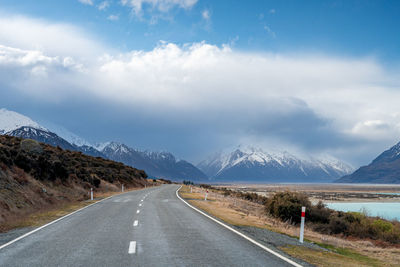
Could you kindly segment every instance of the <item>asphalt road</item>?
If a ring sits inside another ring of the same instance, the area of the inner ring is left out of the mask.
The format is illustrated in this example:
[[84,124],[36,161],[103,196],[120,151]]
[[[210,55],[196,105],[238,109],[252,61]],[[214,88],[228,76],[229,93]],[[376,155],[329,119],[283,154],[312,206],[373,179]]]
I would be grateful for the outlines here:
[[290,264],[269,253],[190,208],[176,196],[177,185],[165,185],[165,186],[130,192],[113,197],[76,213],[36,232],[0,250],[0,266],[291,266]]

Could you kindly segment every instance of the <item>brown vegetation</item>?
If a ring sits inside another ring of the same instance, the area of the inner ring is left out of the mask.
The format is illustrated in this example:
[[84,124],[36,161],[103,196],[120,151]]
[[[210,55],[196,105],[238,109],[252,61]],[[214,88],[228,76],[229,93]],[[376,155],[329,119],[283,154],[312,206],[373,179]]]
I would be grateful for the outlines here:
[[[297,247],[289,248],[283,248],[287,253],[313,263],[318,266],[333,266],[334,263],[338,266],[349,266],[349,263],[358,262],[353,266],[396,266],[400,260],[400,248],[390,243],[377,240],[356,238],[339,234],[335,235],[318,232],[314,229],[315,224],[309,221],[307,214],[306,222],[305,239],[315,242],[329,249],[330,253],[326,252],[314,251]],[[263,228],[295,237],[299,235],[299,226],[293,222],[285,221],[275,217],[266,211],[265,204],[261,204],[247,200],[243,197],[238,196],[248,196],[250,194],[233,191],[229,194],[223,190],[209,189],[208,201],[204,201],[205,188],[193,187],[193,193],[190,193],[190,187],[186,186],[181,189],[180,194],[184,198],[188,199],[190,203],[217,217],[230,224],[240,226],[250,226]]]
[[147,182],[147,176],[145,172],[125,165],[98,157],[90,157],[79,152],[64,150],[58,147],[54,147],[32,140],[0,135],[0,232],[9,228],[10,222],[18,220],[40,210],[44,210],[76,201],[88,199],[90,188],[94,189],[95,195],[106,192],[119,191],[123,183],[126,189],[143,187]]
[[221,191],[224,196],[232,195],[247,200],[264,205],[266,212],[274,217],[293,224],[300,224],[301,206],[306,207],[307,213],[307,223],[313,230],[320,233],[365,239],[369,239],[374,241],[382,246],[387,246],[391,244],[397,245],[400,244],[400,223],[396,221],[390,221],[377,217],[369,217],[364,214],[357,212],[345,212],[337,211],[327,208],[321,201],[313,205],[306,194],[299,192],[286,191],[277,193],[270,197],[261,196],[255,193],[244,192],[235,192],[225,188],[215,189]]

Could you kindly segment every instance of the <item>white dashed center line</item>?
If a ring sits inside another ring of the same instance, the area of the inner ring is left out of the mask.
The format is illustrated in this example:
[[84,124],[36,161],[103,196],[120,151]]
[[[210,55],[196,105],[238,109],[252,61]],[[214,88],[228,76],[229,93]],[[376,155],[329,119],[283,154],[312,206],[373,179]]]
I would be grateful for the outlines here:
[[141,210],[137,210],[136,214],[137,212],[137,215],[140,211]]
[[135,220],[133,224],[134,227],[138,226],[138,220]]
[[128,253],[131,254],[137,253],[136,252],[136,241],[131,241],[129,247]]
[[140,206],[142,206],[141,202],[139,205]]

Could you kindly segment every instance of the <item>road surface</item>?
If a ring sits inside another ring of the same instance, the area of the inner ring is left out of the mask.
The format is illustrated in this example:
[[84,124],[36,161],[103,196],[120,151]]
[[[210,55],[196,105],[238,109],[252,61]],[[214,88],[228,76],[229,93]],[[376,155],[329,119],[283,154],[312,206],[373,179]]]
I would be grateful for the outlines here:
[[293,266],[269,253],[190,208],[176,196],[177,185],[166,185],[147,189],[130,192],[113,197],[91,206],[38,231],[0,250],[0,266]]

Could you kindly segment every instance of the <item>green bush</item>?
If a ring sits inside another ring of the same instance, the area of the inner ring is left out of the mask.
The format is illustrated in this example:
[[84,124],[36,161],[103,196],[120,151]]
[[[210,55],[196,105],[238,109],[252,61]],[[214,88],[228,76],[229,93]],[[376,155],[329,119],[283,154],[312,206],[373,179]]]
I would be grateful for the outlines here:
[[267,213],[271,214],[271,215],[284,221],[288,221],[295,224],[300,222],[301,216],[301,209],[304,205],[307,208],[311,207],[311,203],[306,195],[302,193],[286,191],[284,192],[278,192],[272,197],[268,199],[265,205]]
[[321,233],[349,236],[366,239],[378,240],[395,244],[400,244],[400,222],[392,222],[378,218],[369,217],[362,213],[358,212],[347,212],[335,211],[328,208],[321,202],[312,206],[306,194],[286,191],[277,193],[272,197],[267,200],[265,206],[267,213],[284,221],[288,221],[292,223],[300,223],[301,207],[306,206],[306,222],[314,230]]
[[387,221],[385,221],[381,219],[376,219],[378,220],[373,221],[372,225],[377,231],[382,232],[388,232],[393,231],[393,224]]

